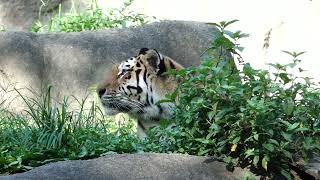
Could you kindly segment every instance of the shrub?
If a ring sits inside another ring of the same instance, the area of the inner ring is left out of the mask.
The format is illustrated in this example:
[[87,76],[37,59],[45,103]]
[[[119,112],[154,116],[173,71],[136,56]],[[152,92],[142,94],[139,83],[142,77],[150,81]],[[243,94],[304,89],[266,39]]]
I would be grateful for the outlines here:
[[176,105],[174,120],[175,123],[170,125],[164,120],[161,126],[151,130],[149,138],[146,142],[146,148],[151,151],[188,153],[198,155],[211,155],[227,163],[231,169],[235,166],[248,167],[254,172],[266,176],[283,176],[289,179],[293,178],[289,168],[301,158],[307,160],[311,153],[320,153],[320,89],[307,77],[300,77],[292,73],[294,69],[303,70],[297,67],[298,61],[298,56],[304,53],[287,53],[294,57],[290,64],[269,64],[276,71],[256,70],[247,63],[243,64],[243,68],[239,71],[230,69],[228,65],[234,59],[222,58],[221,54],[215,55],[214,51],[225,49],[234,55],[240,57],[238,52],[242,48],[236,43],[239,38],[246,36],[239,31],[234,33],[224,29],[235,20],[230,22],[210,23],[220,30],[219,36],[213,41],[209,51],[199,67],[187,69],[172,73],[181,81],[179,88],[164,101],[174,101],[178,97],[179,101]]
[[68,14],[61,14],[61,4],[59,7],[59,11],[57,15],[49,19],[49,25],[44,25],[39,21],[34,23],[30,30],[33,32],[72,32],[89,31],[93,31],[102,29],[117,28],[121,28],[129,26],[138,26],[146,24],[154,19],[143,14],[131,12],[129,8],[133,2],[133,0],[126,0],[122,8],[109,9],[107,13],[104,13],[102,9],[98,7],[97,3],[92,3],[91,8],[83,12],[78,12],[73,7]]

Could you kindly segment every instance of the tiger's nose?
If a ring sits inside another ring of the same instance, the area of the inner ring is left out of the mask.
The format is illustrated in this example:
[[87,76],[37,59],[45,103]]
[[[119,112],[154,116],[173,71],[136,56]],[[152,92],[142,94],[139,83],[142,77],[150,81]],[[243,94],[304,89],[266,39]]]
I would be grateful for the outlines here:
[[100,98],[105,94],[106,90],[106,88],[101,88],[98,90],[98,94]]

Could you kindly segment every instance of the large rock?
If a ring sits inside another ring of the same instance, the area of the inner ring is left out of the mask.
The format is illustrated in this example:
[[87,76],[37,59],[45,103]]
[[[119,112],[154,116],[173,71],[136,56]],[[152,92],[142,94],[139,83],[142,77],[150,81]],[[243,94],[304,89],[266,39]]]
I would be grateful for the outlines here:
[[6,30],[28,30],[32,25],[35,21],[40,20],[43,22],[47,22],[48,18],[56,14],[58,10],[59,4],[62,4],[62,8],[66,11],[70,9],[73,2],[77,9],[81,10],[85,8],[87,4],[88,0],[79,0],[75,1],[71,0],[42,0],[44,1],[38,0],[0,0],[0,26]]
[[0,177],[0,179],[8,180],[15,179],[80,179],[88,179],[97,180],[101,179],[112,180],[150,179],[170,179],[174,180],[183,179],[215,179],[219,180],[232,179],[241,179],[247,171],[236,167],[232,173],[226,169],[226,164],[216,161],[215,161],[208,157],[200,157],[187,155],[169,154],[116,154],[114,155],[109,155],[95,159],[89,160],[66,161],[48,164],[25,173],[8,176]]
[[200,55],[208,46],[216,31],[214,27],[202,23],[194,22],[170,21],[163,21],[165,22],[153,23],[142,27],[106,30],[94,32],[68,33],[37,34],[26,32],[6,32],[0,33],[0,71],[10,77],[12,82],[17,82],[20,87],[30,87],[38,89],[41,85],[52,84],[59,93],[65,95],[74,95],[78,97],[83,97],[89,87],[101,81],[105,72],[107,67],[112,65],[112,63],[122,61],[131,56],[136,55],[139,49],[143,47],[155,48],[186,66],[198,65],[200,60]]

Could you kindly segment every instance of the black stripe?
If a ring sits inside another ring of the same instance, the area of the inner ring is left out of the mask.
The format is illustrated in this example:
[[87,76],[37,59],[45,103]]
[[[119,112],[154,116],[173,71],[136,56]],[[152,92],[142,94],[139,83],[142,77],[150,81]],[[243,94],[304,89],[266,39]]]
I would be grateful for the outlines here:
[[149,97],[148,93],[146,93],[146,105],[149,106],[150,106]]
[[138,124],[145,132],[146,129],[140,121],[138,119]]
[[140,86],[134,87],[136,86],[129,86],[131,85],[127,86],[127,88],[131,93],[131,89],[133,89],[137,90],[137,94],[143,93],[142,92],[142,88]]
[[176,69],[176,68],[172,61],[170,59],[169,62],[170,66],[172,69]]
[[147,78],[146,80],[147,70],[145,66],[145,70],[143,75],[143,79],[147,87],[148,87]]
[[160,53],[157,53],[159,52],[155,49],[154,49],[158,55],[160,61],[159,66],[158,65],[159,70],[157,74],[160,75],[165,72],[167,71],[164,60],[164,59],[163,55],[161,59]]
[[136,72],[136,73],[137,86],[139,86],[139,75],[141,71],[141,69],[137,69]]
[[140,86],[137,86],[137,92],[138,94],[142,93],[143,90],[142,89]]
[[145,55],[146,53],[149,49],[147,48],[141,48],[139,52],[139,56],[140,54]]
[[162,114],[163,113],[163,109],[161,105],[159,105],[157,106],[159,110],[159,114]]
[[[163,60],[163,58],[161,58],[161,56],[159,52],[155,49],[153,49],[157,54],[160,60]],[[163,57],[163,56],[162,55],[162,57]]]
[[158,67],[159,69],[157,74],[160,75],[167,71],[165,65],[164,60],[160,60],[160,63]]

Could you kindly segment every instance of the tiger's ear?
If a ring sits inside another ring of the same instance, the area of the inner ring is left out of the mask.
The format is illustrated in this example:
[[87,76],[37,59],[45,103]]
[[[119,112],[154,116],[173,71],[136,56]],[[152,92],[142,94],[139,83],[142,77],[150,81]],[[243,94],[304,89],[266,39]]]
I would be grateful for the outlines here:
[[145,55],[149,49],[147,48],[141,48],[138,55]]
[[162,55],[155,49],[141,48],[143,49],[140,49],[139,55],[144,55],[145,57],[145,59],[154,71],[159,75],[166,71],[166,69],[164,63],[164,59]]

